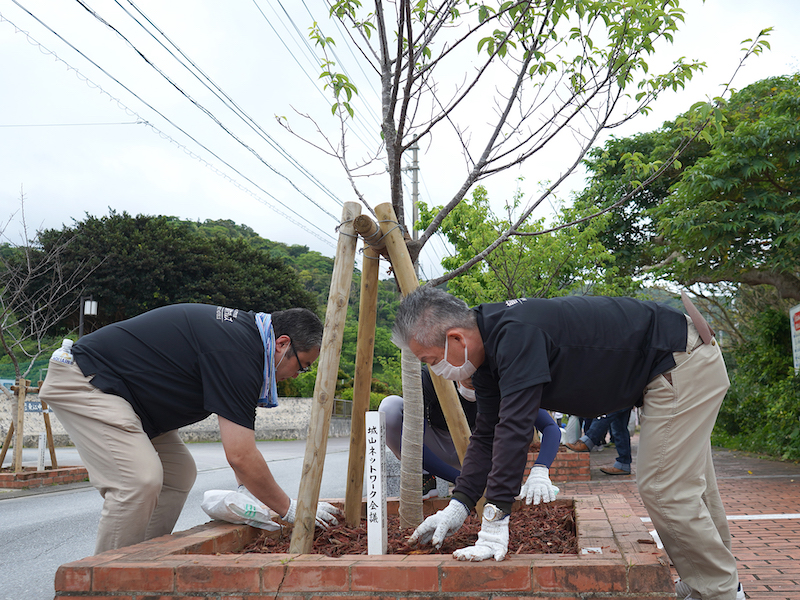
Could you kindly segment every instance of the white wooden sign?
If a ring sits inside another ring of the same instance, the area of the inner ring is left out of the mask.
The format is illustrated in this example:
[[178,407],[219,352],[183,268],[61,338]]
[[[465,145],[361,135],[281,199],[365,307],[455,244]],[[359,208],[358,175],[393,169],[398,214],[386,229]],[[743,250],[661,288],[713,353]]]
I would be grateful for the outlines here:
[[45,471],[45,452],[47,447],[46,438],[46,433],[41,431],[39,435],[38,446],[38,454],[37,471]]
[[795,374],[800,373],[800,304],[790,309],[789,313],[790,317],[790,325],[793,353],[793,359]]
[[366,508],[368,555],[386,555],[388,545],[387,522],[387,505],[386,498],[387,492],[385,450],[385,414],[377,411],[368,411],[365,416],[366,422],[366,446],[365,479],[367,486]]

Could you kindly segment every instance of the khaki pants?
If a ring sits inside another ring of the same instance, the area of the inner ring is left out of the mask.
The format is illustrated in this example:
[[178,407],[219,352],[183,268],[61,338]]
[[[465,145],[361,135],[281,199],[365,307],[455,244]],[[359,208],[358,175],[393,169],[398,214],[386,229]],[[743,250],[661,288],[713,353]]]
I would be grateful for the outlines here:
[[644,394],[637,468],[637,482],[642,500],[663,543],[683,582],[699,592],[703,600],[735,600],[738,584],[736,563],[731,550],[731,536],[717,486],[711,451],[710,436],[721,404],[729,386],[729,381],[720,349],[717,343],[696,346],[700,341],[696,328],[689,321],[687,352],[674,353],[676,365],[666,376],[660,375],[648,384]]
[[151,439],[144,432],[139,418],[125,399],[105,393],[94,387],[76,364],[70,365],[51,361],[40,396],[52,409],[76,446],[93,484],[104,499],[95,552],[119,548],[171,533],[196,478],[196,468],[193,458],[175,430]]

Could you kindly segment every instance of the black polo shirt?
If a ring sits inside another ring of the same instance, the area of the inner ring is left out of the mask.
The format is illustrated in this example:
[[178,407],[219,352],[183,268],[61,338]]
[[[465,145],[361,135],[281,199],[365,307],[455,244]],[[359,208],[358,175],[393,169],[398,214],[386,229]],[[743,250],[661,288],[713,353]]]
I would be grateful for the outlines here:
[[686,350],[687,318],[679,311],[659,303],[616,297],[569,297],[548,299],[521,299],[495,304],[485,304],[474,308],[483,341],[486,359],[472,379],[478,393],[479,412],[493,412],[502,397],[542,384],[542,408],[585,417],[594,417],[632,406],[640,402],[645,385],[656,376],[674,366],[673,352]]
[[686,350],[687,322],[683,313],[662,304],[625,298],[571,296],[551,299],[518,299],[496,304],[485,304],[474,308],[486,358],[472,378],[477,397],[478,420],[454,493],[462,493],[474,504],[486,485],[486,498],[509,506],[519,489],[536,416],[540,407],[573,415],[592,417],[609,413],[640,403],[643,391],[649,381],[675,365],[672,353]]
[[73,347],[73,355],[81,370],[99,390],[127,399],[141,420],[144,431],[151,437],[200,421],[213,413],[247,428],[254,429],[256,405],[263,381],[265,350],[252,312],[201,304],[177,304],[156,309],[125,321],[108,325],[80,339]]

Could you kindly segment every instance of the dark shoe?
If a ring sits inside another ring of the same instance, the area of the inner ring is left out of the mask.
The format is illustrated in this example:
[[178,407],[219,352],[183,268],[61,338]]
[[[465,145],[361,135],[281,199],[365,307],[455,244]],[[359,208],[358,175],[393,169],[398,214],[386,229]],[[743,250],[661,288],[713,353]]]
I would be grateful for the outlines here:
[[582,440],[578,440],[574,443],[567,443],[565,444],[567,448],[575,452],[589,452],[590,450],[588,446]]
[[601,467],[600,470],[604,473],[610,475],[631,475],[630,471],[626,471],[612,466],[610,467]]
[[437,485],[437,481],[435,476],[430,474],[423,474],[423,478],[422,499],[425,500],[434,497],[438,497]]

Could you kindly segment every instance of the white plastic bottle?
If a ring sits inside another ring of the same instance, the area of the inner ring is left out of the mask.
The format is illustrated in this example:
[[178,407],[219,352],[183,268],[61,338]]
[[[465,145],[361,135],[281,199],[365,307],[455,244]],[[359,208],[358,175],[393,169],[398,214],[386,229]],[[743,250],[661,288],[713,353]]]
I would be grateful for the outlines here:
[[61,347],[53,352],[50,360],[66,364],[73,364],[73,358],[72,351],[73,341],[69,339],[63,339]]

